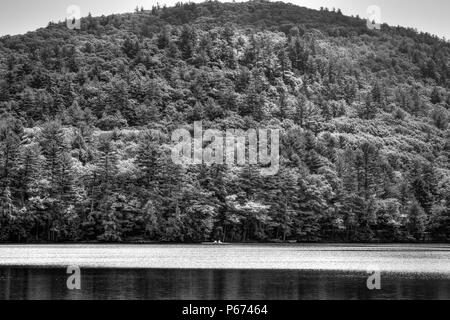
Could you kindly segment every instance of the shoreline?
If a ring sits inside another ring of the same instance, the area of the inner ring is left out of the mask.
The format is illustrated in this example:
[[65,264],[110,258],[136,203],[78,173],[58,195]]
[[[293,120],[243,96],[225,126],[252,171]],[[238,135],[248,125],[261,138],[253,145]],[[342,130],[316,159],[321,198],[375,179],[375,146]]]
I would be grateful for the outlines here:
[[223,243],[203,242],[196,243],[190,242],[40,242],[16,243],[0,242],[0,247],[5,246],[79,246],[83,245],[90,246],[146,246],[150,245],[159,246],[228,246],[279,246],[318,247],[325,246],[344,247],[349,246],[358,247],[375,247],[404,246],[433,246],[450,247],[450,243],[438,242],[409,242],[405,243],[401,242],[380,243],[368,242],[359,242],[355,243],[349,242],[297,242],[293,243],[287,242],[227,242]]

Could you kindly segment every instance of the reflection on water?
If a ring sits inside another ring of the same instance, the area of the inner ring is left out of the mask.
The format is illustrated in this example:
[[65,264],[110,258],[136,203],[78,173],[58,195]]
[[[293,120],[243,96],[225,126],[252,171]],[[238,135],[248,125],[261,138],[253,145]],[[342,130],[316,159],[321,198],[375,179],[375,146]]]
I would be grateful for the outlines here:
[[68,276],[63,268],[42,268],[0,267],[0,299],[200,299],[287,299],[291,300],[302,299],[450,299],[450,278],[434,275],[381,273],[381,290],[369,291],[366,286],[368,274],[361,272],[259,270],[197,270],[175,269],[81,269],[82,290],[67,290],[66,281]]

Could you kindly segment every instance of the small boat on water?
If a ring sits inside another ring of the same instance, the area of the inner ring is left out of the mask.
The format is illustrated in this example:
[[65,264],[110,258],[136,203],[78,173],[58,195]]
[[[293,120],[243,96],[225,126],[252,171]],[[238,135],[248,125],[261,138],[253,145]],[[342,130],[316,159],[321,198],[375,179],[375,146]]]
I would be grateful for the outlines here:
[[209,242],[204,242],[201,244],[208,245],[226,245],[230,243],[223,243],[222,241],[218,240],[219,241]]

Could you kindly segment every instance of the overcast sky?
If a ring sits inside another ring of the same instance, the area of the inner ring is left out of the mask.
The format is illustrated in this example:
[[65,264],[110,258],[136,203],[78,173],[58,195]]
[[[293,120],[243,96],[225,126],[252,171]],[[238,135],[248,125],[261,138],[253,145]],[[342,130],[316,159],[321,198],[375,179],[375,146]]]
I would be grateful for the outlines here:
[[[95,16],[105,14],[132,12],[137,5],[149,9],[156,3],[172,5],[179,0],[161,0],[157,1],[149,0],[0,0],[0,36],[10,34],[20,34],[35,30],[40,27],[45,27],[49,21],[57,21],[65,19],[68,6],[73,5],[79,6],[84,17],[90,12]],[[367,16],[367,8],[371,5],[377,5],[381,10],[382,21],[394,26],[398,25],[416,28],[420,31],[425,31],[450,40],[450,0],[432,0],[428,1],[420,0],[290,0],[291,3],[311,8],[330,7],[341,8],[345,15],[359,15],[363,18]]]

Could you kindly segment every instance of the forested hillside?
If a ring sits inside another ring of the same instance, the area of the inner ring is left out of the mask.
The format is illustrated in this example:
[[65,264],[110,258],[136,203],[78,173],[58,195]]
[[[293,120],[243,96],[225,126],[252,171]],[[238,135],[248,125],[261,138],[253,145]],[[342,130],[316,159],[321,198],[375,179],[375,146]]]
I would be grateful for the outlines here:
[[[342,241],[351,242],[450,241],[450,42],[409,29],[384,25],[381,30],[369,30],[364,19],[344,16],[339,10],[312,10],[279,2],[222,3],[210,2],[140,9],[130,14],[82,18],[80,30],[70,30],[65,23],[58,23],[25,35],[0,38],[0,241],[28,242],[41,241],[207,241],[217,239],[224,241]],[[170,156],[171,131],[181,127],[191,128],[194,121],[203,120],[203,127],[220,129],[279,128],[281,138],[280,169],[277,175],[262,177],[254,166],[196,165],[182,167],[173,163]]]

